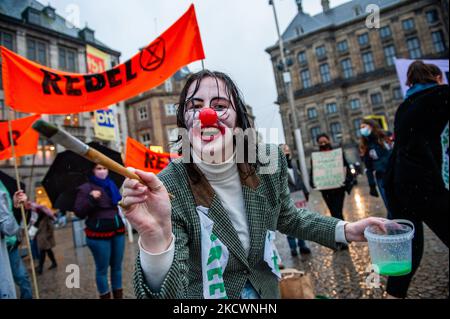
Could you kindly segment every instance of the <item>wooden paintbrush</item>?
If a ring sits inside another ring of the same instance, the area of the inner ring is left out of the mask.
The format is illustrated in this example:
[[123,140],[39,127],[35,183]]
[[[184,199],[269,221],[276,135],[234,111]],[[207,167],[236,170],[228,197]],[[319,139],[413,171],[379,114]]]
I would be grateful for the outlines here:
[[[67,132],[49,123],[42,120],[37,120],[32,126],[34,130],[35,130],[54,143],[64,146],[68,150],[70,150],[94,163],[102,165],[112,171],[116,172],[116,173],[128,178],[137,180],[144,185],[146,184],[138,175],[130,171],[120,164],[111,159],[95,149],[89,146]],[[175,196],[169,193],[169,196],[172,200]]]

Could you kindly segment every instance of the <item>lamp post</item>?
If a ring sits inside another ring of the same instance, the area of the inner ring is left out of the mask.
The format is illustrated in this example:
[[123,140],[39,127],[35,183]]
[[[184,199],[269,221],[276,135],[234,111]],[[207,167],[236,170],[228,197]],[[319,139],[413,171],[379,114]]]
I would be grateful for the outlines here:
[[273,0],[269,0],[269,5],[272,5],[275,21],[279,41],[279,47],[283,68],[283,81],[287,95],[291,113],[292,114],[297,152],[299,158],[301,174],[306,188],[309,192],[310,190],[309,175],[307,170],[304,150],[301,131],[299,124],[294,103],[294,97],[292,85],[291,75],[289,70],[287,66],[287,63],[284,51],[284,46],[282,38],[280,32],[276,10],[275,5]]

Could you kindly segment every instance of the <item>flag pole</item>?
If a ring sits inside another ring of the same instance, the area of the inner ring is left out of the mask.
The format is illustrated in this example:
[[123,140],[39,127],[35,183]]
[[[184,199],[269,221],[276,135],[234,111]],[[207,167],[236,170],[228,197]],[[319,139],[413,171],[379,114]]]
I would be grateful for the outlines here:
[[[28,233],[28,227],[26,219],[25,211],[23,203],[21,203],[20,206],[22,219],[24,224],[25,229],[24,234],[25,232],[26,243],[28,254],[30,258],[30,263],[35,294],[36,299],[40,299],[39,294],[39,290],[38,288],[36,274],[34,266],[34,261],[31,249],[31,246]],[[9,113],[7,110],[7,119],[8,123],[9,133],[10,142],[12,150],[12,156],[14,159],[15,177],[16,175],[17,190],[21,189],[20,188],[20,178],[17,164],[17,160],[12,132],[12,128],[11,115],[13,111],[12,109],[9,109]]]

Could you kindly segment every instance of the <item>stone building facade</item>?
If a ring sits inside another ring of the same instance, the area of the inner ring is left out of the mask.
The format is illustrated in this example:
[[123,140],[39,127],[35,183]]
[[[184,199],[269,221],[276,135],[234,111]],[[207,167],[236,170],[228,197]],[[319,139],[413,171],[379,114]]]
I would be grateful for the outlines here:
[[[296,110],[308,164],[310,153],[317,148],[315,138],[320,133],[330,134],[334,143],[343,147],[351,161],[359,160],[357,150],[360,122],[364,117],[373,115],[385,117],[388,131],[393,129],[393,122],[396,109],[403,99],[394,64],[394,58],[423,59],[448,59],[448,0],[381,0],[376,2],[369,0],[356,0],[331,8],[328,1],[322,0],[323,12],[312,17],[303,11],[301,1],[297,1],[298,13],[282,35],[287,58],[287,66],[291,76]],[[286,140],[289,145],[294,146],[293,120],[283,82],[283,73],[279,49],[277,44],[265,49],[270,55],[273,67],[278,94],[278,99]],[[376,3],[380,11],[380,28],[367,28],[366,23],[366,10],[371,3]]]

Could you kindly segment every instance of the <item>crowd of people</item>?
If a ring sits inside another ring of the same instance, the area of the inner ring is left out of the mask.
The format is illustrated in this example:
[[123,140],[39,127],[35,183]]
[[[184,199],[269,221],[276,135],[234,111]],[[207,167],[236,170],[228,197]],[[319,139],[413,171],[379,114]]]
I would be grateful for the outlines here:
[[[94,164],[88,173],[89,181],[77,188],[74,212],[79,219],[85,219],[87,243],[95,262],[97,291],[101,299],[122,298],[122,268],[125,245],[125,216],[139,235],[139,249],[134,276],[135,293],[138,298],[279,298],[277,252],[273,242],[273,232],[277,230],[286,235],[292,256],[312,253],[305,240],[313,241],[336,250],[347,250],[350,242],[365,241],[363,233],[367,226],[384,227],[386,219],[370,217],[354,222],[344,221],[344,204],[346,193],[350,194],[355,181],[346,157],[343,152],[344,182],[339,187],[319,191],[332,217],[322,215],[294,205],[291,194],[301,191],[307,202],[309,194],[287,144],[281,145],[268,159],[274,170],[269,174],[259,174],[262,164],[245,159],[239,162],[235,151],[226,156],[206,160],[203,154],[222,151],[228,147],[235,150],[236,140],[223,132],[252,128],[242,96],[231,78],[223,73],[204,70],[189,76],[181,94],[177,114],[178,127],[187,130],[191,150],[189,163],[174,159],[159,175],[129,168],[140,177],[141,181],[126,179],[121,192],[110,178],[106,167]],[[375,120],[363,119],[360,129],[359,155],[365,165],[370,196],[380,196],[385,205],[387,219],[409,219],[415,226],[412,255],[413,270],[409,275],[388,278],[387,291],[390,297],[405,298],[412,278],[420,263],[424,247],[423,222],[448,246],[448,147],[443,149],[442,134],[448,134],[448,85],[442,84],[442,72],[433,65],[416,61],[409,66],[407,77],[409,89],[395,116],[393,134],[383,131]],[[51,261],[50,269],[57,268],[57,263],[52,249],[55,245],[53,230],[56,218],[51,210],[28,200],[27,194],[20,190],[11,195],[0,181],[0,298],[16,298],[15,282],[20,288],[20,298],[33,298],[29,275],[17,249],[23,238],[20,231],[21,215],[13,212],[22,205],[28,213],[29,237],[37,242],[39,253],[38,275],[43,272],[46,255]],[[321,134],[317,137],[318,153],[334,150],[329,135]],[[310,187],[315,188],[314,178],[311,172]],[[249,148],[249,141],[245,138],[245,147]],[[108,279],[109,269],[111,286]]]

